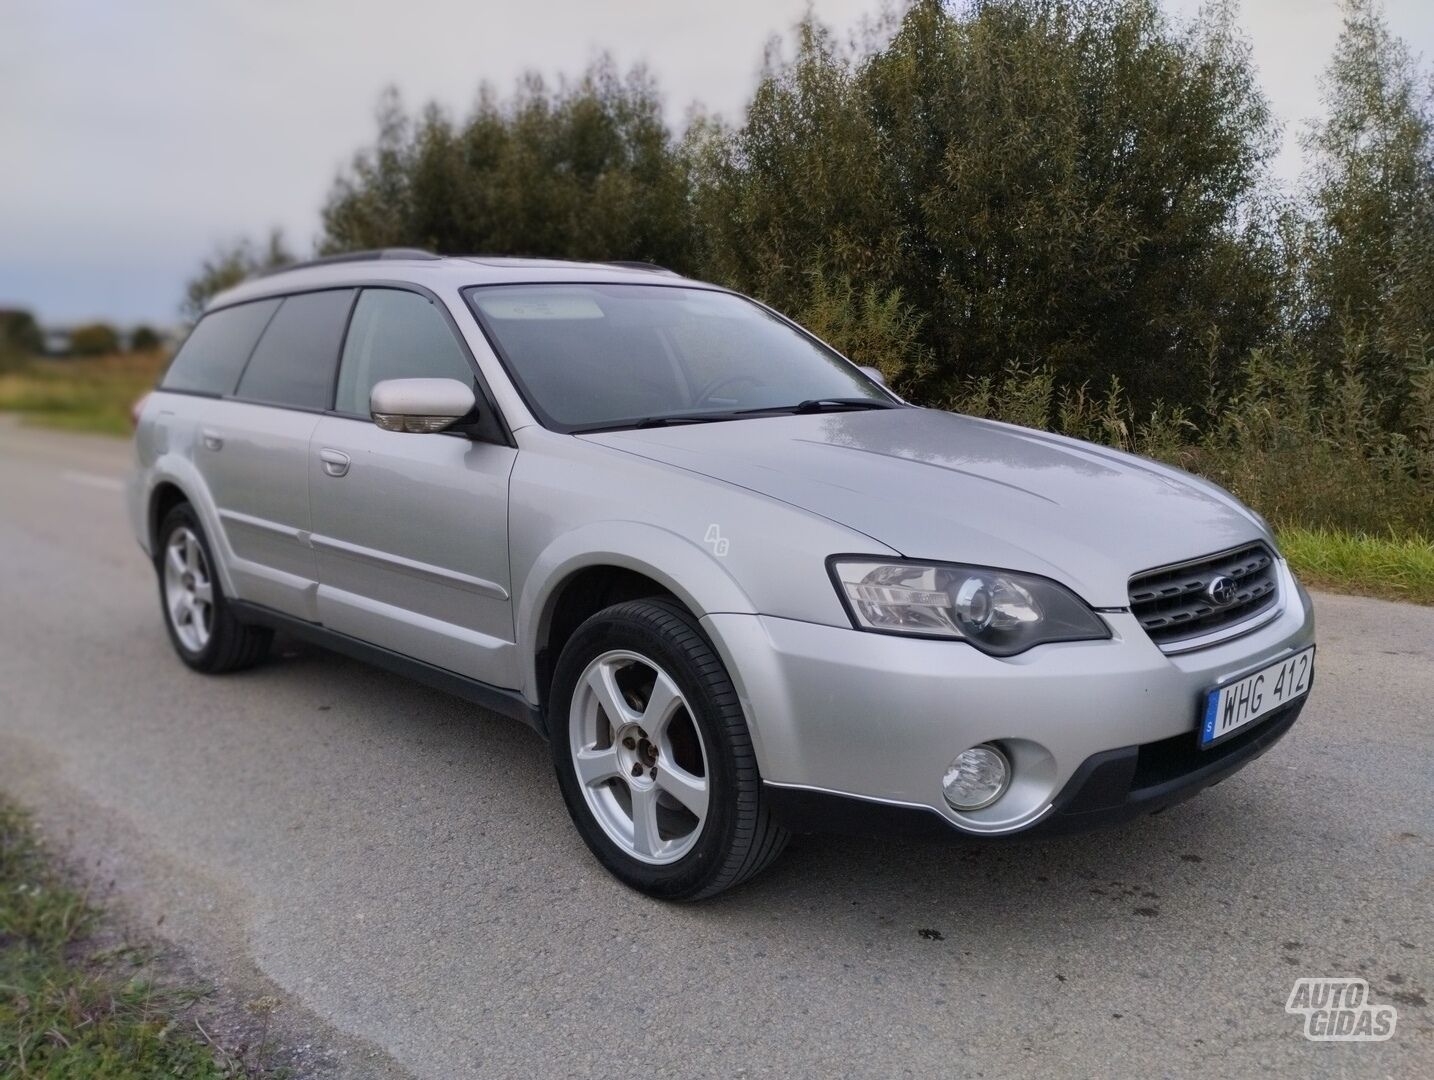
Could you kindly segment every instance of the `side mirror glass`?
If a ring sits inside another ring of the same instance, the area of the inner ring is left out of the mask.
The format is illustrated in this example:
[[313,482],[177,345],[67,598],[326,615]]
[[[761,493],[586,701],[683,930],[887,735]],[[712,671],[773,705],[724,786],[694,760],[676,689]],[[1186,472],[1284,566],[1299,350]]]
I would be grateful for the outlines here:
[[883,375],[879,369],[873,366],[861,365],[860,370],[877,383],[882,386],[886,386],[886,381]]
[[476,406],[476,398],[472,387],[456,379],[436,378],[406,378],[380,381],[373,386],[370,397],[371,416],[375,424],[382,429],[396,432],[429,433],[441,431],[469,415]]

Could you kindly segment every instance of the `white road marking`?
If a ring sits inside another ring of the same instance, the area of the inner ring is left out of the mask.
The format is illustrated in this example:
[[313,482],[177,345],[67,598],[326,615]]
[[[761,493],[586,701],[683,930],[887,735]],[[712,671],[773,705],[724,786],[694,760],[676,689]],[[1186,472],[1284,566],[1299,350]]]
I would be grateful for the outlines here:
[[90,473],[71,471],[66,470],[61,473],[63,478],[74,483],[86,485],[113,492],[122,492],[124,488],[122,481],[112,478]]

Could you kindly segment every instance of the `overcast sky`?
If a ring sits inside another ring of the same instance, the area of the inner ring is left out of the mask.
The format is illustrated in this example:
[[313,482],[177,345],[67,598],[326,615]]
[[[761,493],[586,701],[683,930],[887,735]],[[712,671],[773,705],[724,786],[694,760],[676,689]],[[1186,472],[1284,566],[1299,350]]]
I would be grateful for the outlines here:
[[[317,212],[336,172],[373,134],[373,108],[381,86],[397,84],[410,106],[432,98],[462,114],[484,79],[506,91],[524,69],[576,73],[601,50],[610,50],[623,67],[642,59],[653,69],[670,104],[674,125],[692,100],[729,117],[738,114],[754,85],[764,42],[799,19],[809,0],[533,0],[406,0],[4,0],[0,32],[0,306],[25,305],[50,324],[88,318],[173,323],[184,280],[217,243],[281,226],[295,251],[307,252],[318,231]],[[1297,134],[1318,109],[1317,81],[1341,26],[1337,0],[1244,0],[1242,13],[1264,87],[1287,130],[1277,170],[1290,179],[1298,173]],[[1418,53],[1434,55],[1434,0],[1386,0],[1389,22]],[[812,0],[818,16],[845,32],[882,0]],[[1174,13],[1192,14],[1200,0],[1163,0]]]

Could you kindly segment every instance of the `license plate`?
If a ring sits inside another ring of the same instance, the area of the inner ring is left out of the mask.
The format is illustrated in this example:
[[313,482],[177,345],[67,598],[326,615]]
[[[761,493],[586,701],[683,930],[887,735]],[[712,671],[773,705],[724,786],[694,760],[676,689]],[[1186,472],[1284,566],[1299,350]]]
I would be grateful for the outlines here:
[[1267,716],[1276,709],[1305,695],[1312,684],[1314,646],[1270,665],[1220,688],[1208,692],[1200,735],[1200,747],[1209,747]]

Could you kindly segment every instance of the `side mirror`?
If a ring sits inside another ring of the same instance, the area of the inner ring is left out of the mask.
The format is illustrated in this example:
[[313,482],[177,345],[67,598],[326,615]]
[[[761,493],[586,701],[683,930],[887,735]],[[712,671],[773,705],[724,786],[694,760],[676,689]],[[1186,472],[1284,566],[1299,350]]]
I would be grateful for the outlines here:
[[886,386],[886,381],[883,375],[879,369],[873,366],[868,366],[862,365],[859,369],[874,381],[883,387]]
[[429,433],[442,431],[470,414],[477,404],[473,388],[456,379],[436,378],[406,378],[380,381],[373,386],[370,397],[371,417],[377,426],[390,432]]

